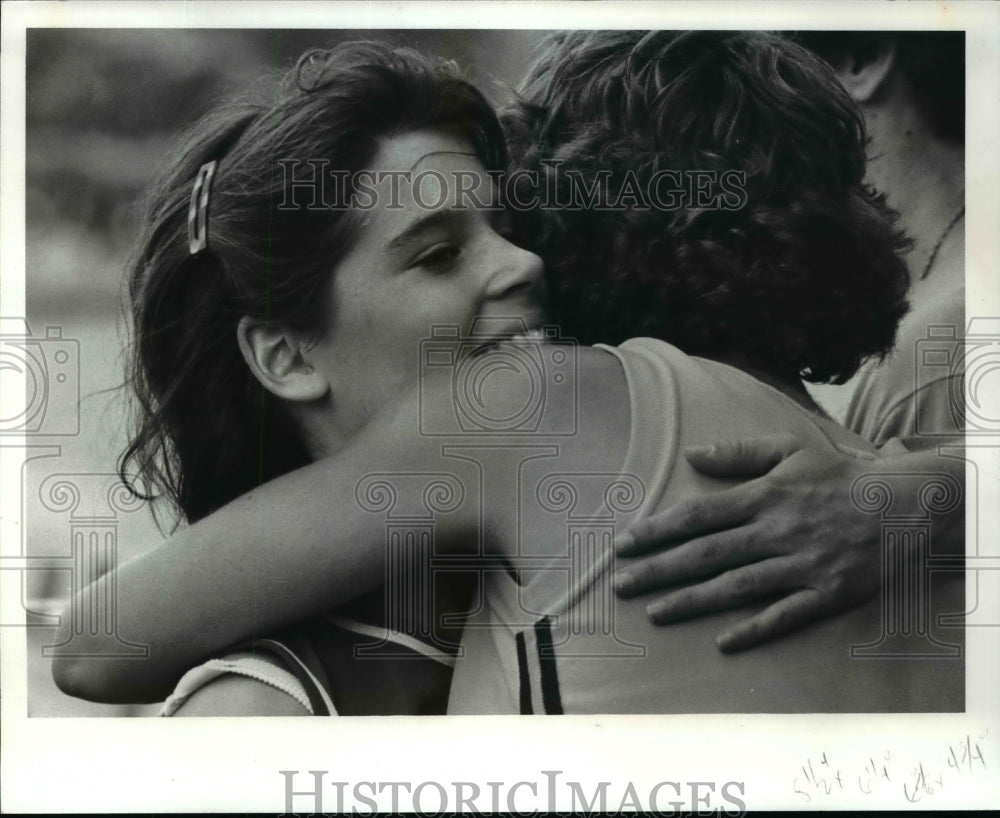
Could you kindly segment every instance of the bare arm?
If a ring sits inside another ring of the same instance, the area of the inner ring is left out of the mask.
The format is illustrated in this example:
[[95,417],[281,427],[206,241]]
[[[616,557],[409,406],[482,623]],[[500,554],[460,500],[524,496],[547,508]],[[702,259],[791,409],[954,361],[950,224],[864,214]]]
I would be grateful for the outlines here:
[[257,679],[233,674],[225,674],[213,680],[193,693],[171,714],[175,717],[258,717],[262,716],[293,717],[309,716],[310,712],[290,694]]
[[[778,595],[779,599],[759,613],[737,624],[717,637],[722,651],[745,650],[801,626],[854,607],[876,595],[881,583],[881,516],[859,508],[851,490],[857,481],[877,473],[894,494],[893,514],[924,514],[912,477],[939,474],[963,487],[965,464],[961,458],[938,454],[936,449],[897,454],[870,461],[843,456],[820,455],[801,448],[796,438],[781,435],[745,441],[723,442],[708,450],[689,450],[685,456],[698,471],[715,476],[757,478],[725,491],[682,503],[638,524],[618,543],[622,555],[650,554],[630,565],[630,577],[621,579],[620,592],[629,595],[674,588],[667,593],[652,597],[647,611],[657,624],[687,619]],[[933,518],[933,540],[936,553],[955,555],[964,554],[964,505],[960,502]]]
[[226,676],[215,680],[197,692],[174,713],[174,717],[253,717],[268,716],[287,717],[310,716],[309,712],[288,695],[255,680],[236,676]]

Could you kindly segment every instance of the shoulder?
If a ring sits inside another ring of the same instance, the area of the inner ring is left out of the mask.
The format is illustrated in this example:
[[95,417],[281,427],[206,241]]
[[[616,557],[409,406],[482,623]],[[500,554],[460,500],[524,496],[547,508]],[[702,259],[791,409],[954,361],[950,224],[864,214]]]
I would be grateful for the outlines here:
[[177,717],[220,717],[309,716],[308,710],[287,694],[262,682],[250,678],[226,674],[214,680],[194,693],[172,714]]
[[912,297],[913,306],[911,312],[904,317],[900,324],[894,355],[904,359],[915,359],[920,348],[928,342],[935,344],[942,338],[961,338],[964,334],[966,319],[964,286],[944,291],[932,292],[926,295]]
[[443,437],[488,437],[497,442],[528,437],[533,439],[571,437],[579,432],[581,412],[586,409],[593,411],[603,406],[620,407],[627,394],[627,385],[621,363],[605,350],[573,344],[527,339],[502,343],[458,360],[454,365],[424,372],[420,385],[420,422],[422,434]]
[[930,443],[940,434],[961,434],[964,412],[961,405],[961,379],[964,374],[964,356],[965,316],[964,289],[958,288],[932,298],[916,298],[914,309],[901,323],[895,349],[890,357],[881,363],[864,369],[849,405],[846,420],[848,426],[879,445],[895,436],[910,442],[925,434],[931,434]]
[[270,672],[276,675],[286,673],[276,662],[247,654],[235,654],[225,660],[234,669],[229,672],[220,668],[204,674],[196,674],[201,678],[190,684],[195,689],[182,692],[183,700],[170,714],[177,716],[309,716],[309,712],[299,701],[287,692],[252,676],[244,675],[238,671],[239,663],[248,660],[258,664],[268,664]]

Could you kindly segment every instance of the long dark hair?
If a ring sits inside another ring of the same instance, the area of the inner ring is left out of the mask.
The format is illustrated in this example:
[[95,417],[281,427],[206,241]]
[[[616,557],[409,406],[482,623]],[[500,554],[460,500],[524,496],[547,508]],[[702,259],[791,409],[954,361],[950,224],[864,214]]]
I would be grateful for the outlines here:
[[696,356],[723,357],[737,352],[751,365],[784,380],[800,377],[816,382],[844,382],[866,357],[884,355],[892,346],[897,325],[907,307],[908,271],[899,254],[908,246],[882,196],[864,186],[866,139],[862,117],[828,66],[804,49],[777,36],[751,32],[574,32],[551,37],[520,89],[520,100],[505,115],[514,167],[535,175],[542,193],[554,185],[564,205],[574,194],[572,176],[616,190],[633,177],[642,189],[662,171],[716,173],[718,193],[723,173],[736,172],[744,198],[739,207],[702,206],[683,200],[675,207],[540,207],[526,223],[529,246],[545,260],[554,315],[565,333],[586,342],[618,343],[641,334],[661,338]]
[[[127,271],[134,332],[129,380],[136,408],[131,441],[119,461],[120,474],[140,494],[136,473],[144,485],[169,500],[186,519],[193,522],[259,484],[309,462],[310,457],[288,411],[253,378],[238,349],[236,327],[243,315],[318,334],[326,329],[328,283],[357,233],[357,213],[343,208],[286,206],[304,195],[293,190],[293,180],[309,173],[310,160],[327,160],[326,169],[352,173],[364,168],[378,150],[380,139],[419,129],[447,130],[466,139],[489,169],[502,169],[507,162],[503,134],[490,103],[449,63],[432,61],[410,50],[373,43],[353,43],[305,54],[281,85],[277,96],[265,102],[239,101],[220,107],[192,128],[148,194],[140,235]],[[187,219],[193,184],[202,164],[218,162],[211,188],[207,250],[192,257],[188,247]]]

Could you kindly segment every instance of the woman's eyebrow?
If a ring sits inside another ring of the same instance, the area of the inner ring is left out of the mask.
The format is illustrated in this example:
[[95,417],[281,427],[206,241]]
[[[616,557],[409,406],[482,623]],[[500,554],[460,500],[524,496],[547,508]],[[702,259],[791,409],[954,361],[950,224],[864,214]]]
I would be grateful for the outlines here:
[[461,218],[459,210],[448,209],[431,212],[413,221],[386,244],[386,250],[396,250],[420,238],[422,234],[436,228],[452,225]]
[[449,156],[470,157],[478,159],[478,155],[474,152],[469,152],[450,150],[438,150],[426,153],[419,157],[411,166],[409,170],[413,172],[420,163],[426,159],[441,156]]

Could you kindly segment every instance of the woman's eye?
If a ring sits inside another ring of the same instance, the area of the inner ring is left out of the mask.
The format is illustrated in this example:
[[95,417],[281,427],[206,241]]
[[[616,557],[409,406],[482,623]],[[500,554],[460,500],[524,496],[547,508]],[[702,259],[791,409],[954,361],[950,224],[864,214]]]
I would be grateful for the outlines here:
[[442,271],[451,267],[457,259],[460,254],[460,249],[453,245],[445,244],[443,245],[438,245],[418,256],[414,261],[414,266],[418,266],[433,270]]

